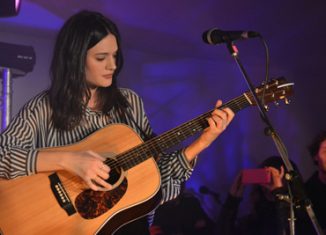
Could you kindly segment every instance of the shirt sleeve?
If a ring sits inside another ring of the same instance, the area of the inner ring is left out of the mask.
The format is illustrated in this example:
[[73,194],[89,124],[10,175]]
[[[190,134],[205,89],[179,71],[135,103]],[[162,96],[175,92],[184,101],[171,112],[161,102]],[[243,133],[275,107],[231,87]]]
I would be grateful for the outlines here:
[[30,175],[35,174],[36,170],[36,163],[37,151],[35,147],[35,133],[36,125],[33,125],[34,118],[33,111],[26,105],[18,114],[17,116],[12,119],[8,126],[0,136],[0,178],[10,179],[22,176]]
[[164,153],[159,157],[158,164],[160,170],[161,176],[162,199],[162,203],[173,199],[177,197],[180,193],[182,183],[183,183],[189,179],[193,171],[193,166],[195,165],[196,159],[191,163],[189,163],[184,154],[184,149],[169,153]]

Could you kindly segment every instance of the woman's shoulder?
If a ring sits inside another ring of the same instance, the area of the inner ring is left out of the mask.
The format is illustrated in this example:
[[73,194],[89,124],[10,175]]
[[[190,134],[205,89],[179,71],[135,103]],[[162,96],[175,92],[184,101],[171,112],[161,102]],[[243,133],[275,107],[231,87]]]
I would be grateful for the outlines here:
[[142,98],[133,90],[129,88],[119,88],[119,89],[121,93],[129,102],[134,103],[132,102],[142,103]]
[[24,105],[23,109],[34,110],[38,108],[44,108],[49,106],[49,100],[48,93],[47,91],[43,91],[41,92],[32,98]]
[[139,95],[133,90],[129,88],[119,88],[120,92],[125,96],[130,96],[139,97]]
[[128,88],[119,88],[119,89],[121,93],[126,99],[127,100],[129,105],[132,109],[136,109],[139,110],[144,109],[143,104],[144,106],[142,98],[133,90]]

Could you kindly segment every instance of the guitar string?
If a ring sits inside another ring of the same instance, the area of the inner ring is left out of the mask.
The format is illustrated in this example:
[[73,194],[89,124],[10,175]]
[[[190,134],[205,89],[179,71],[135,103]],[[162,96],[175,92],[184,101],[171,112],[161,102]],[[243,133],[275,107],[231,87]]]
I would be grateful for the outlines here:
[[[137,164],[139,162],[135,157],[135,151],[139,155],[145,154],[145,156],[149,149],[156,147],[157,141],[149,141],[145,143],[130,149],[127,152],[118,154],[116,157],[119,158],[110,167],[118,167],[122,165],[126,165],[128,166],[127,162],[133,161]],[[249,98],[250,101],[254,101],[252,93],[247,92],[240,96],[226,103],[220,108],[229,107],[234,111],[239,111],[244,108],[243,104],[251,105],[245,95]],[[193,122],[198,125],[192,125],[190,129],[196,129],[201,130],[203,124],[202,119],[209,115],[213,110],[209,111],[209,112],[202,115],[196,118],[189,122],[183,124],[178,127],[171,130],[167,132],[160,136],[160,139],[163,139],[167,142],[175,139],[175,137],[170,138],[168,137],[164,139],[165,135],[169,136],[170,132],[175,132],[179,128],[183,128],[185,124]],[[277,94],[275,90],[271,93],[266,92],[264,98],[271,97],[273,101],[277,99],[275,94]],[[269,91],[274,87],[280,85],[280,80],[278,83],[270,84],[268,86]],[[187,129],[182,130],[184,131],[180,131],[181,134],[187,131]],[[255,91],[259,96],[259,90]],[[283,90],[281,93],[282,97],[284,95]],[[162,149],[158,148],[159,152]],[[258,90],[262,88],[257,88]],[[187,133],[186,137],[189,135]],[[141,160],[145,158],[140,158]],[[205,119],[205,123],[207,123]],[[264,100],[267,101],[269,100]],[[138,148],[138,153],[137,151]]]
[[[114,168],[117,167],[121,167],[121,165],[127,165],[128,168],[128,163],[132,161],[136,164],[130,164],[133,166],[140,162],[142,162],[135,158],[135,153],[138,156],[144,155],[148,155],[147,153],[149,149],[153,149],[157,146],[156,139],[153,141],[149,141],[145,143],[130,149],[127,152],[118,154],[116,157],[118,158],[110,167]],[[176,129],[182,128],[184,124],[195,122],[196,125],[191,125],[191,130],[195,129],[202,130],[203,123],[202,122],[204,118],[210,114],[213,110],[210,111],[196,118],[189,122],[185,123],[180,126],[169,131],[160,136],[160,140],[164,139],[166,143],[167,142],[176,140],[174,135],[169,139],[170,132],[176,132]],[[234,111],[239,111],[244,108],[243,104],[251,105],[250,104],[244,94],[239,97],[226,103],[220,108],[229,107]],[[253,95],[249,92],[245,93],[250,100],[253,101]],[[179,132],[183,133],[187,132],[187,128]],[[149,158],[140,157],[140,160],[144,160]],[[266,93],[264,98],[268,97],[268,93]],[[271,96],[274,100],[275,100],[275,96]],[[189,137],[189,133],[184,136]],[[163,151],[159,147],[158,148],[159,151]],[[270,84],[269,88],[270,90],[272,86]],[[168,135],[168,137],[164,138],[165,135]],[[172,141],[172,147],[174,143]],[[180,142],[177,140],[178,144]],[[207,123],[205,119],[205,123]],[[154,151],[149,151],[152,152]]]
[[[176,138],[175,136],[169,137],[171,132],[176,132],[177,129],[181,129],[179,132],[183,134],[186,133],[186,137],[187,136],[192,133],[194,129],[199,131],[202,130],[203,122],[207,123],[205,118],[208,117],[213,110],[203,114],[202,115],[171,130],[162,134],[162,135],[152,139],[140,145],[128,150],[127,152],[116,155],[117,159],[110,167],[113,168],[123,165],[128,165],[127,162],[133,161],[137,164],[137,159],[135,159],[135,154],[140,155],[146,154],[149,149],[157,148],[157,141],[161,140],[165,140],[164,142],[174,141]],[[237,99],[241,101],[234,100],[227,102],[223,106],[218,108],[230,107],[234,111],[238,109],[240,110],[239,107],[246,103],[248,104],[247,99],[243,96]],[[195,125],[187,126],[188,123],[195,123]],[[158,150],[161,151],[160,147]],[[189,130],[191,132],[188,134]],[[163,136],[167,136],[166,138]]]
[[[130,149],[126,152],[118,154],[116,157],[121,159],[117,159],[108,167],[115,168],[119,167],[119,168],[123,165],[130,166],[130,161],[134,162],[131,165],[132,166],[136,165],[149,158],[147,154],[148,150],[157,148],[157,141],[147,141],[150,143],[143,143],[139,146],[136,146]],[[179,132],[184,135],[181,141],[185,140],[188,137],[190,137],[189,134],[183,134],[186,132],[194,129],[199,130],[196,133],[203,129],[203,125],[207,124],[206,119],[205,119],[214,109],[188,122],[184,123],[177,127],[167,132],[162,134],[159,139],[163,140],[166,134],[165,142],[172,141],[174,141],[176,137],[172,136],[169,140],[169,134],[176,131],[176,129],[180,128],[185,130]],[[233,111],[237,112],[246,107],[243,104],[250,105],[245,95],[246,94],[248,98],[252,101],[253,95],[247,92],[240,96],[224,104],[218,108],[230,107]],[[193,125],[187,130],[185,126],[187,124],[187,123],[195,122],[195,125]],[[138,156],[147,155],[144,157],[140,157],[140,159],[136,159],[135,154]],[[108,159],[103,162],[106,164],[113,159]],[[78,176],[73,176],[69,178],[78,178]],[[168,148],[174,145],[174,143],[170,144]],[[162,151],[159,147],[157,152]],[[268,96],[266,93],[264,98]],[[106,156],[105,152],[102,156]],[[178,143],[180,142],[177,138]],[[205,123],[202,122],[205,121]]]

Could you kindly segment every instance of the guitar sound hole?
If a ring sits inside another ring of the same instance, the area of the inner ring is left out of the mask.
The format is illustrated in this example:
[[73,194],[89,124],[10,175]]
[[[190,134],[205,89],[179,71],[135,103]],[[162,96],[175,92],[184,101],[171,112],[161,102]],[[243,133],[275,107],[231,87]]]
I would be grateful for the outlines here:
[[113,168],[112,170],[112,167],[109,173],[109,179],[105,180],[110,184],[112,185],[114,184],[120,179],[121,173],[121,169]]
[[[119,180],[121,177],[121,169],[116,167],[112,167],[109,173],[109,178],[107,182],[113,185],[118,182],[119,184],[117,185],[111,190],[103,192],[104,191],[94,191],[89,189],[84,191],[77,196],[75,202],[76,207],[79,214],[84,218],[88,219],[92,219],[97,217],[103,214],[113,207],[117,203],[118,203],[125,193],[126,192],[128,183],[126,178],[125,178],[119,182]],[[107,159],[105,163],[109,166],[115,166],[117,165],[114,159]]]

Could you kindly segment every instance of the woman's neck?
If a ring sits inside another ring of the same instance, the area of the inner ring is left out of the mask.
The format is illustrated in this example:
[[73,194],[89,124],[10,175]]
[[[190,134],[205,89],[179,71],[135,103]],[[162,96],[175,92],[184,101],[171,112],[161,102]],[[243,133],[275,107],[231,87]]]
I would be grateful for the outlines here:
[[98,104],[97,91],[96,89],[91,89],[90,91],[91,95],[87,105],[87,107],[91,109],[92,110],[99,110]]

